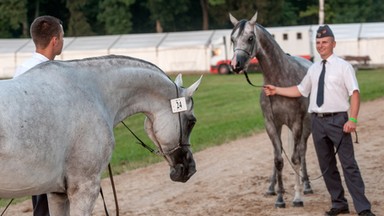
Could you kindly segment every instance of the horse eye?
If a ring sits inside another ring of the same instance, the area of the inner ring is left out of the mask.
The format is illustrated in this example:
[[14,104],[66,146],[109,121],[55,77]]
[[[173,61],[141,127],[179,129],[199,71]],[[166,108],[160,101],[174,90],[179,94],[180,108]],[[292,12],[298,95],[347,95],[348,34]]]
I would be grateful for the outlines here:
[[249,37],[248,41],[251,42],[252,42],[254,38],[253,37],[252,35],[251,37]]
[[196,123],[196,119],[194,118],[190,120],[188,120],[188,127],[190,128],[194,127],[195,123]]

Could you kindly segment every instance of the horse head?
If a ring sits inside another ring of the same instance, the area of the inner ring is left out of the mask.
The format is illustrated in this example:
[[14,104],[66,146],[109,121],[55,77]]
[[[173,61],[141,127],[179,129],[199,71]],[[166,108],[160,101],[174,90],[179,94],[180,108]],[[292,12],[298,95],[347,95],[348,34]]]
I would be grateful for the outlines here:
[[231,41],[233,45],[234,53],[231,62],[232,69],[237,73],[248,70],[249,61],[257,54],[255,53],[256,47],[256,35],[254,30],[255,28],[257,17],[257,11],[250,21],[244,20],[239,21],[234,17],[230,13],[229,16],[231,21],[234,26],[233,30],[231,34]]
[[170,177],[173,181],[186,182],[196,171],[195,163],[190,146],[190,134],[196,122],[196,117],[194,116],[192,95],[197,89],[201,81],[202,77],[188,88],[183,88],[181,74],[175,79],[175,88],[173,96],[175,100],[171,100],[171,105],[169,109],[163,109],[151,116],[147,116],[145,123],[145,129],[149,137],[158,147],[161,155],[167,160],[170,166]]

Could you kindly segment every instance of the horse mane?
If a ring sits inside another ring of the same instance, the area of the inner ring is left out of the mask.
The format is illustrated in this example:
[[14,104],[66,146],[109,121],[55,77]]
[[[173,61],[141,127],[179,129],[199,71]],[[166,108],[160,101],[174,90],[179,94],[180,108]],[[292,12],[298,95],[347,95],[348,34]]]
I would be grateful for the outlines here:
[[[264,38],[259,37],[259,39],[266,39],[271,43],[273,43],[273,47],[278,50],[281,51],[281,56],[284,56],[285,53],[278,43],[277,43],[275,39],[265,27],[258,23],[256,23],[255,28],[256,26],[256,34],[257,36],[262,35],[264,35]],[[260,31],[262,32],[262,34],[258,34],[257,32]],[[263,42],[262,40],[261,42]],[[263,44],[265,44],[264,42]]]
[[116,64],[129,66],[132,67],[136,67],[152,69],[152,70],[157,71],[163,74],[169,78],[167,74],[164,71],[154,64],[150,62],[140,59],[128,56],[120,55],[114,55],[113,54],[109,55],[96,57],[91,57],[87,58],[70,60],[62,61],[57,61],[60,62],[71,62],[75,63],[86,64],[91,66],[93,62],[102,60],[106,60],[106,61],[103,65],[105,66],[106,63],[111,66],[115,66]]

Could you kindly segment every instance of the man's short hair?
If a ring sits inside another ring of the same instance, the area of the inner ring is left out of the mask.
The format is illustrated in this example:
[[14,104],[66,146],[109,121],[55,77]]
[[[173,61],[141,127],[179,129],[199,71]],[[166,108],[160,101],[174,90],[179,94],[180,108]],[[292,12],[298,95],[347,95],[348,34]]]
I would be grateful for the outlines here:
[[31,25],[30,32],[32,39],[36,46],[42,48],[46,48],[53,36],[54,37],[59,37],[61,32],[62,32],[62,23],[59,19],[52,16],[40,16],[35,19]]

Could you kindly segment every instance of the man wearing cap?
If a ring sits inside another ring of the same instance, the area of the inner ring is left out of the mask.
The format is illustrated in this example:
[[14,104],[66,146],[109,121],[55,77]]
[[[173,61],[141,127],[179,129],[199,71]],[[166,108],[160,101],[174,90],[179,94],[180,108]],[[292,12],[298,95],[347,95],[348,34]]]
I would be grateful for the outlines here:
[[357,163],[355,159],[353,142],[351,132],[355,132],[357,124],[357,120],[360,104],[360,97],[358,84],[353,67],[347,62],[334,54],[333,51],[336,45],[335,38],[332,31],[328,25],[318,27],[316,38],[316,48],[322,59],[320,62],[316,62],[309,68],[307,73],[299,85],[288,87],[278,87],[271,85],[265,85],[263,89],[267,96],[280,95],[290,97],[310,97],[308,111],[311,115],[312,125],[312,135],[321,171],[328,191],[331,197],[331,201],[332,205],[330,210],[325,212],[325,215],[332,216],[349,213],[348,203],[345,197],[340,175],[337,167],[336,154],[338,155],[344,175],[345,182],[351,195],[356,212],[361,216],[375,216],[371,211],[371,205],[366,196],[364,183]]

